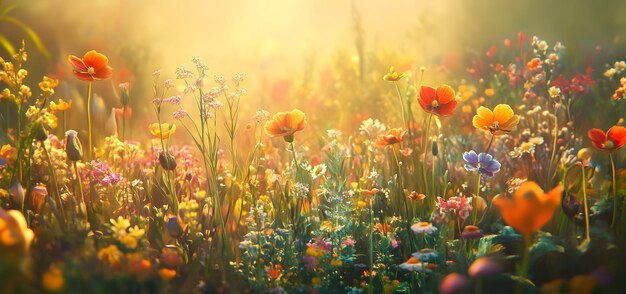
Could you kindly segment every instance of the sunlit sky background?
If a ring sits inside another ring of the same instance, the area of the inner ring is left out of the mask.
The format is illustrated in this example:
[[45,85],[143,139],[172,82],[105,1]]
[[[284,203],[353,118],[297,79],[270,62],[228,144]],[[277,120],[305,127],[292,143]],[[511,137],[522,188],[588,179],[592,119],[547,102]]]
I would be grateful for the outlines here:
[[[143,103],[150,100],[151,72],[161,68],[165,77],[173,77],[175,68],[198,55],[206,62],[213,74],[245,74],[251,98],[248,111],[262,107],[274,112],[290,106],[265,101],[261,105],[255,105],[261,82],[300,77],[313,60],[317,70],[337,58],[339,52],[349,52],[348,56],[356,56],[355,12],[360,17],[366,53],[391,52],[400,56],[410,56],[413,68],[438,66],[449,52],[485,51],[492,44],[501,45],[504,38],[513,38],[520,31],[539,36],[550,42],[563,41],[577,59],[599,44],[624,49],[626,29],[626,1],[615,0],[599,1],[533,1],[393,0],[384,1],[302,0],[297,1],[239,0],[220,1],[208,0],[188,0],[174,1],[152,0],[23,0],[13,14],[37,31],[52,54],[52,60],[46,61],[30,50],[42,73],[54,72],[66,77],[71,72],[66,60],[68,54],[81,55],[88,50],[95,49],[107,55],[116,73],[131,72],[134,92]],[[120,106],[109,93],[111,86],[107,84],[94,89],[102,95],[107,108]],[[24,36],[6,24],[1,28],[15,42]],[[387,70],[386,65],[367,69],[381,76]],[[151,109],[136,110],[137,115],[149,116]],[[66,96],[77,96],[81,92],[66,90]],[[78,110],[82,101],[76,101]],[[116,76],[115,82],[122,81]]]

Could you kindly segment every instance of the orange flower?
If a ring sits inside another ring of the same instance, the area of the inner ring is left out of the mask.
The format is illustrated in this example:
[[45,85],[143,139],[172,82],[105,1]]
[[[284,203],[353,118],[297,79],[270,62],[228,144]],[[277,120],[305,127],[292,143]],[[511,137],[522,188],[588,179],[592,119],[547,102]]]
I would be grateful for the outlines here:
[[390,129],[384,134],[379,135],[376,140],[376,144],[380,146],[384,146],[396,144],[402,142],[407,131],[402,129],[403,128],[392,128],[394,129]]
[[477,113],[473,118],[473,124],[475,128],[487,130],[494,135],[500,135],[515,130],[519,121],[519,116],[515,115],[511,107],[506,104],[500,104],[495,107],[493,111],[487,108],[482,106],[478,108]]
[[68,60],[73,67],[73,72],[78,79],[89,82],[94,81],[107,79],[112,76],[112,68],[108,66],[108,58],[104,55],[93,50],[92,50],[84,54],[86,55],[81,59],[73,55],[69,55]]
[[540,230],[552,217],[555,210],[561,202],[561,194],[564,187],[560,185],[546,194],[535,182],[527,181],[516,190],[512,198],[508,198],[500,196],[496,197],[493,203],[499,207],[502,216],[505,222],[523,234],[531,234]]
[[588,131],[588,136],[591,140],[594,147],[604,152],[612,152],[616,151],[621,148],[626,144],[626,128],[621,126],[613,126],[605,134],[602,130],[594,128]]
[[265,123],[264,128],[267,135],[273,138],[276,137],[283,137],[285,141],[290,143],[293,142],[294,137],[293,136],[295,132],[300,131],[304,129],[307,123],[306,118],[304,113],[298,109],[295,109],[289,112],[281,112],[277,113],[269,120]]
[[420,90],[420,94],[418,100],[420,105],[424,111],[440,116],[447,116],[453,114],[456,107],[458,103],[455,99],[455,91],[449,86],[444,84],[435,89],[435,88],[428,86],[422,86]]
[[177,273],[176,274],[176,270],[169,269],[165,268],[163,268],[159,270],[159,274],[163,280],[168,281],[175,277]]
[[7,211],[1,208],[0,209],[0,258],[12,258],[16,256],[20,256],[27,253],[30,247],[31,242],[34,237],[33,231],[27,227],[26,221],[22,213],[17,210],[11,210]]

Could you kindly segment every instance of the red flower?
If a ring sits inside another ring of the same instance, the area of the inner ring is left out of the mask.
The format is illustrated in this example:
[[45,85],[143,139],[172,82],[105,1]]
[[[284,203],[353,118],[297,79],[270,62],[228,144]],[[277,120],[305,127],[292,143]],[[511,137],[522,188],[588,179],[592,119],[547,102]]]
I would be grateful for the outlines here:
[[453,89],[449,86],[444,84],[445,85],[440,85],[437,89],[427,86],[422,86],[420,90],[420,94],[418,101],[421,107],[427,112],[440,116],[447,116],[453,114],[456,107],[458,103],[455,99],[455,93]]
[[588,135],[591,140],[594,147],[604,152],[612,152],[616,151],[621,148],[626,144],[626,128],[621,126],[613,126],[605,134],[602,130],[594,128],[588,131]]
[[68,60],[73,67],[73,72],[78,79],[85,81],[92,81],[108,79],[112,76],[112,68],[108,66],[108,58],[104,55],[93,50],[92,50],[84,54],[86,55],[81,59],[73,55],[68,56]]

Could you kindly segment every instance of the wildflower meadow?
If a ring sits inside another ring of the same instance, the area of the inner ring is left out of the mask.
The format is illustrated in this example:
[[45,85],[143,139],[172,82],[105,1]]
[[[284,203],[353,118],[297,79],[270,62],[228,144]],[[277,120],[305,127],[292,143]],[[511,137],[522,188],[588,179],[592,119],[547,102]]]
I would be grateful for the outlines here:
[[[626,293],[626,151],[626,23],[608,12],[621,2],[588,3],[552,16],[566,24],[575,13],[581,27],[566,27],[569,44],[547,26],[517,23],[514,16],[535,19],[542,9],[489,12],[502,27],[482,19],[468,24],[463,16],[479,10],[461,1],[397,3],[371,11],[375,4],[356,1],[274,4],[261,1],[222,3],[153,3],[158,10],[141,1],[68,1],[38,1],[0,1],[0,293]],[[328,44],[325,35],[311,32],[311,43],[267,42],[254,35],[290,40],[304,34],[316,11],[337,19],[334,26],[315,25],[322,32],[345,32]],[[394,21],[394,12],[415,16],[401,28]],[[150,33],[149,27],[164,23],[177,28]],[[454,34],[442,27],[449,13]],[[466,40],[464,30],[483,33]],[[250,34],[238,39],[239,26]],[[600,19],[593,27],[586,15]],[[275,21],[276,30],[261,28]],[[220,13],[242,21],[226,21]],[[211,37],[194,31],[218,32]],[[393,36],[402,43],[384,43]],[[371,24],[380,17],[379,29]]]

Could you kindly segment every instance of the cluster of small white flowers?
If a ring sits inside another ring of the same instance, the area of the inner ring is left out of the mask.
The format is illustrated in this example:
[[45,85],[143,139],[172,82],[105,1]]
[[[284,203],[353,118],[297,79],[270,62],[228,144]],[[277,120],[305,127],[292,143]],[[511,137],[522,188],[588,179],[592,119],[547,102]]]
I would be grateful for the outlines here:
[[164,88],[167,89],[174,87],[174,82],[170,79],[166,79],[163,83]]
[[326,131],[329,138],[333,140],[341,138],[342,132],[343,131],[334,129],[330,129]]
[[291,192],[295,197],[300,198],[306,198],[309,194],[309,186],[305,184],[301,183],[295,183],[291,188]]
[[224,85],[226,83],[226,79],[225,76],[221,75],[215,75],[214,80],[217,84]]
[[235,75],[234,75],[232,79],[236,86],[239,86],[240,83],[243,82],[244,78],[244,75],[240,73]]
[[213,99],[212,101],[208,102],[209,107],[210,107],[217,110],[218,109],[225,105],[217,99]]
[[269,119],[269,117],[270,113],[268,111],[264,110],[258,110],[253,117],[253,120],[254,118],[256,124],[260,124],[264,122]]
[[180,66],[175,70],[175,73],[177,77],[177,79],[186,79],[192,76],[192,72],[187,69],[184,64]]
[[370,118],[364,121],[363,121],[359,129],[363,133],[371,138],[374,138],[385,131],[386,130],[386,126],[378,120],[379,119],[374,120]]
[[207,70],[208,68],[208,66],[203,61],[203,60],[196,56],[196,57],[193,58],[192,61],[198,70],[199,71]]

